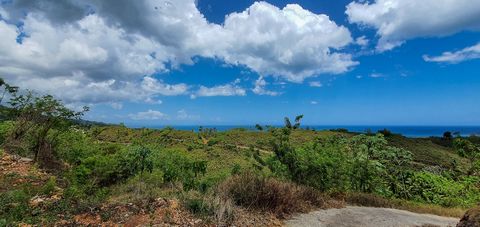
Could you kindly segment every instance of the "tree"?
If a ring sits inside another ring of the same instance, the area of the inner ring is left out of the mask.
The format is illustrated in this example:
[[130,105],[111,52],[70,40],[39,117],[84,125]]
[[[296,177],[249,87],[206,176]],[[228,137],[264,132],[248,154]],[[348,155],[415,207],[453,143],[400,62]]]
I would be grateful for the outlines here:
[[6,83],[3,78],[0,78],[0,89],[3,89],[3,93],[1,90],[0,103],[0,120],[8,120],[12,118],[10,108],[2,106],[5,96],[11,96],[15,94],[18,90],[18,87],[12,86]]
[[35,96],[33,92],[27,90],[26,94],[20,94],[16,91],[8,102],[15,117],[15,125],[13,131],[8,140],[14,144],[27,144],[28,149],[34,154],[34,161],[38,162],[40,157],[43,159],[41,165],[51,162],[54,155],[54,147],[56,143],[58,135],[67,129],[71,125],[73,120],[77,120],[81,118],[86,111],[88,111],[88,107],[84,107],[82,111],[78,111],[71,110],[64,106],[62,102],[56,99],[52,95]]
[[374,137],[365,135],[361,135],[351,138],[349,151],[350,149],[352,157],[351,163],[352,169],[355,171],[351,171],[351,184],[353,189],[358,191],[365,192],[370,192],[374,191],[374,186],[376,185],[378,178],[378,168],[381,164],[374,158],[378,152],[379,149],[384,146],[384,141],[378,137]]
[[284,118],[284,124],[285,128],[292,129],[294,130],[300,128],[300,123],[304,116],[305,115],[298,115],[298,117],[297,115],[295,119],[295,123],[293,126],[289,118],[287,117]]
[[256,124],[255,127],[258,131],[263,131],[263,127],[259,124]]
[[443,135],[442,139],[445,140],[449,141],[450,140],[453,138],[452,132],[448,131],[447,131],[443,133]]
[[212,139],[216,137],[217,132],[216,128],[204,128],[201,126],[200,126],[197,134],[199,139],[201,140],[203,145],[210,145],[210,141],[214,141]]
[[468,158],[470,161],[470,167],[468,171],[468,175],[471,175],[477,173],[480,169],[480,147],[476,146],[475,144],[468,140],[460,137],[453,139],[453,146],[459,155],[463,157]]
[[279,161],[287,167],[290,173],[294,173],[296,170],[295,162],[288,156],[293,152],[295,148],[291,145],[290,140],[290,135],[292,131],[300,127],[300,122],[304,115],[300,115],[295,118],[295,123],[292,127],[292,125],[289,118],[287,117],[284,118],[285,122],[285,126],[282,128],[270,128],[270,133],[272,134],[272,138],[270,142],[272,149],[275,154],[277,160]]
[[389,130],[385,128],[383,130],[379,130],[378,133],[382,134],[386,137],[388,137],[392,135],[392,132]]
[[6,83],[3,78],[0,78],[0,87],[4,87],[2,88],[4,89],[0,98],[0,105],[1,105],[6,94],[10,94],[11,95],[15,94],[18,90],[18,87],[14,86],[12,86]]

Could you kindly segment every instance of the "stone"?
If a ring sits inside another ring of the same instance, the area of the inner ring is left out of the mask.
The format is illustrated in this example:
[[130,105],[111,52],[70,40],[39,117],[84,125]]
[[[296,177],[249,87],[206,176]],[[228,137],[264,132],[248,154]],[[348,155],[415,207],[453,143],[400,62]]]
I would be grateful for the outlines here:
[[23,157],[19,159],[19,162],[29,163],[33,162],[33,159]]
[[471,209],[466,212],[457,225],[457,227],[480,227],[480,207],[476,207]]

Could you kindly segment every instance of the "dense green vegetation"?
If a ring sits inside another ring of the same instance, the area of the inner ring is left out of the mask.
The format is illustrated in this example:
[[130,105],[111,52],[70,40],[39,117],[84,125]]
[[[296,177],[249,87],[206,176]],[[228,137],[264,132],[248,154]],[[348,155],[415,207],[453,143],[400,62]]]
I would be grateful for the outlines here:
[[[0,142],[7,153],[31,158],[38,168],[48,172],[48,177],[44,179],[34,174],[27,175],[28,180],[21,183],[14,183],[20,176],[13,174],[1,174],[0,179],[0,226],[10,223],[25,223],[51,225],[61,219],[72,219],[74,215],[100,208],[106,204],[122,204],[133,203],[147,206],[160,197],[179,199],[190,212],[214,222],[227,223],[235,216],[234,206],[273,212],[280,217],[293,212],[306,211],[308,207],[327,207],[329,197],[340,200],[359,201],[358,195],[369,195],[389,201],[408,201],[412,204],[428,204],[440,207],[467,208],[480,202],[480,154],[479,141],[477,137],[464,138],[452,135],[441,138],[424,138],[414,139],[392,134],[387,129],[375,134],[354,134],[343,130],[331,131],[313,131],[300,128],[302,116],[296,117],[293,124],[286,117],[285,127],[279,128],[256,126],[257,132],[238,129],[220,132],[214,129],[200,128],[197,132],[176,130],[172,128],[157,129],[133,129],[120,125],[105,126],[78,124],[78,120],[86,110],[79,112],[70,110],[52,96],[38,96],[31,92],[21,93],[14,87],[0,81],[10,101],[2,109],[2,120],[0,124]],[[59,199],[45,203],[40,207],[32,206],[32,198],[48,197],[61,194]],[[103,219],[108,220],[109,215],[103,215]]]

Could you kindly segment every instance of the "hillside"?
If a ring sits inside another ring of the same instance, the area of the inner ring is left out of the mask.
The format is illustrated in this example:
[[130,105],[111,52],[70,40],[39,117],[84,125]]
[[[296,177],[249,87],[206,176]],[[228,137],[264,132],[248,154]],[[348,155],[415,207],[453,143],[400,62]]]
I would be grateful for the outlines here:
[[[252,222],[261,225],[281,225],[283,220],[298,212],[306,212],[322,208],[341,208],[348,204],[381,207],[391,207],[423,213],[460,217],[466,209],[473,206],[480,198],[478,191],[463,176],[470,161],[459,156],[451,144],[439,144],[435,138],[408,138],[397,135],[383,136],[369,136],[343,132],[299,130],[277,128],[266,131],[249,131],[240,128],[218,133],[215,129],[203,129],[199,132],[176,130],[172,128],[157,129],[133,129],[118,125],[107,126],[97,125],[73,125],[59,135],[55,148],[57,160],[63,164],[54,169],[33,161],[34,156],[26,150],[17,150],[22,146],[8,142],[8,133],[14,125],[10,122],[3,122],[1,128],[5,149],[2,165],[0,201],[6,206],[0,211],[0,219],[7,223],[26,223],[48,225],[133,223],[137,224],[148,223],[201,226],[216,224],[241,225]],[[367,184],[379,189],[356,189],[347,172],[352,164],[345,155],[352,153],[368,151],[370,144],[378,150],[373,152],[387,152],[383,158],[372,156],[370,171],[379,171]],[[397,179],[385,178],[384,171],[405,175],[414,181],[406,195],[391,190],[402,190],[402,183],[392,188],[386,182],[396,183]],[[448,174],[455,173],[452,164],[452,159],[465,166],[456,176],[457,183]],[[390,154],[407,155],[411,151],[411,161],[399,162],[404,156],[388,158]],[[288,149],[285,158],[280,158],[284,149]],[[377,169],[372,165],[381,165],[384,170]],[[329,172],[332,167],[336,172]]]

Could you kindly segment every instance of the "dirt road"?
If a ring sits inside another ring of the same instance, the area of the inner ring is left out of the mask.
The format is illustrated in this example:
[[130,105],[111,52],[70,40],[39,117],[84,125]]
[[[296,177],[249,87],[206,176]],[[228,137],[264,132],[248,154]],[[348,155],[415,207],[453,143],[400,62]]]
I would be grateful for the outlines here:
[[284,223],[288,226],[295,227],[307,227],[311,226],[320,227],[360,227],[364,226],[387,227],[391,227],[395,226],[399,227],[422,226],[454,226],[458,223],[459,219],[426,214],[419,214],[401,210],[382,208],[347,206],[346,208],[322,210],[296,216]]

